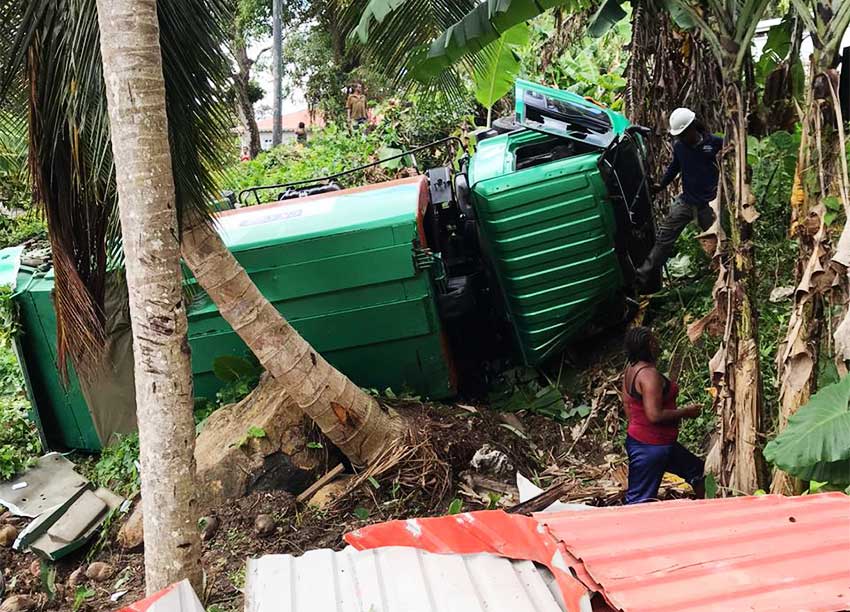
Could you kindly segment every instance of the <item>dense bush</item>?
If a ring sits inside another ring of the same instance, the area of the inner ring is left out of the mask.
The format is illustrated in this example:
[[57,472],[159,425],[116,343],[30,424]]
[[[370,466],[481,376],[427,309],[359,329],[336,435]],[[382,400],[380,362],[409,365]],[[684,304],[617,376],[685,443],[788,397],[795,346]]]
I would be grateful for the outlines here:
[[40,440],[35,426],[28,417],[29,405],[25,393],[22,373],[11,346],[11,340],[16,328],[10,289],[3,285],[0,289],[0,480],[7,479],[26,468],[41,451]]

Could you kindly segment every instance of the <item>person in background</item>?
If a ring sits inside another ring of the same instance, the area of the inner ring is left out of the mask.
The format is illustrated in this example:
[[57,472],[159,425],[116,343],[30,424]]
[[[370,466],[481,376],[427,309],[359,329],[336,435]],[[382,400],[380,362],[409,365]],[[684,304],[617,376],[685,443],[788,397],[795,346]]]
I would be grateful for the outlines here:
[[676,474],[691,485],[697,498],[704,498],[704,462],[677,442],[679,424],[683,419],[696,418],[702,410],[698,403],[677,408],[678,385],[661,374],[656,366],[660,352],[658,340],[649,328],[640,326],[628,330],[625,337],[625,350],[628,363],[624,373],[622,391],[628,422],[626,445],[629,460],[628,487],[625,504],[633,504],[655,500],[665,471]]
[[249,149],[247,146],[243,146],[241,150],[240,161],[245,162],[245,161],[249,161],[251,159]]
[[354,126],[359,126],[365,124],[368,120],[368,111],[366,98],[361,83],[355,84],[353,92],[348,97],[346,103],[346,108],[349,125]]
[[678,175],[682,174],[682,193],[675,198],[665,219],[660,223],[655,244],[646,260],[636,272],[638,286],[647,289],[673,253],[676,240],[688,224],[695,219],[702,231],[707,231],[714,224],[715,216],[710,204],[716,198],[719,175],[717,156],[723,145],[722,139],[708,132],[691,109],[677,108],[670,116],[670,134],[677,138],[673,146],[673,159],[660,183],[652,187],[655,194],[665,189]]
[[307,132],[306,127],[304,122],[299,122],[295,132],[297,144],[306,145],[307,141]]

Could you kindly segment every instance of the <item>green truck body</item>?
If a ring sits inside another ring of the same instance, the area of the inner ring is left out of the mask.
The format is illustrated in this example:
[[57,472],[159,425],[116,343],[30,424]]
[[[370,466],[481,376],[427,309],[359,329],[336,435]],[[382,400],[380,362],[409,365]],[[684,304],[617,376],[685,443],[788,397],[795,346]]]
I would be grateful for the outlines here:
[[[410,179],[225,211],[216,217],[221,236],[260,290],[308,341],[334,365],[364,388],[408,390],[429,398],[450,398],[469,380],[511,362],[538,365],[559,352],[595,318],[610,320],[610,305],[618,306],[629,289],[634,259],[642,259],[654,233],[639,139],[629,135],[626,119],[569,94],[522,82],[518,83],[516,123],[484,134],[469,161],[457,172],[442,167]],[[119,423],[101,414],[112,410],[133,412],[132,372],[112,373],[113,408],[88,401],[71,369],[67,386],[58,375],[52,271],[20,268],[16,295],[22,327],[18,345],[34,410],[48,447],[97,450],[115,434],[134,426],[131,418]],[[246,347],[189,275],[185,284],[192,301],[188,313],[196,396],[213,397],[222,384],[213,372],[217,356],[250,354]],[[116,343],[113,363],[126,360],[127,349]],[[113,326],[116,336],[130,332],[119,316]],[[583,112],[589,115],[589,128],[580,121]]]

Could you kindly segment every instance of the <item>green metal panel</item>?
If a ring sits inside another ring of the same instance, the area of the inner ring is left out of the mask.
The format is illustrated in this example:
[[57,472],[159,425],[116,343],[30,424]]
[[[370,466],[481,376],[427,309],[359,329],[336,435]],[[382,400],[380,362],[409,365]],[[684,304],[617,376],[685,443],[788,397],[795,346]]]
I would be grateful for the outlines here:
[[[223,239],[263,293],[328,361],[363,387],[405,389],[433,398],[447,397],[454,392],[449,362],[436,309],[429,272],[415,269],[412,249],[417,235],[417,212],[424,179],[413,179],[380,186],[227,212],[218,218]],[[52,303],[53,276],[25,272],[21,273],[18,298],[24,331],[20,340],[30,380],[30,392],[51,446],[97,450],[100,446],[89,411],[72,370],[67,391],[61,386],[56,367],[55,316]],[[218,313],[217,309],[191,278],[187,282],[198,294],[188,313],[196,396],[213,397],[221,385],[212,372],[215,357],[228,354],[247,355],[249,350]]]
[[526,363],[537,364],[562,348],[592,317],[597,306],[615,295],[623,283],[614,247],[615,223],[605,187],[597,166],[599,154],[590,153],[514,171],[515,153],[518,147],[542,141],[549,137],[528,131],[490,138],[482,142],[470,166],[470,182],[486,248],[499,277],[508,312],[516,332],[519,348]]
[[102,447],[73,369],[69,366],[67,388],[61,384],[57,364],[56,319],[52,301],[53,275],[50,271],[46,275],[24,267],[18,277],[18,286],[21,292],[16,296],[23,331],[18,338],[18,345],[26,374],[27,390],[34,411],[38,412],[36,420],[42,431],[42,437],[53,447],[77,448],[96,451]]
[[[220,231],[226,243],[266,298],[270,300],[317,351],[362,387],[408,389],[429,397],[443,398],[454,392],[428,271],[415,270],[411,251],[418,232],[417,212],[424,179],[418,178],[349,191],[239,210],[219,217]],[[189,328],[197,395],[211,395],[220,387],[211,370],[215,355],[247,353],[247,348],[218,313],[211,301],[205,298],[189,310]]]

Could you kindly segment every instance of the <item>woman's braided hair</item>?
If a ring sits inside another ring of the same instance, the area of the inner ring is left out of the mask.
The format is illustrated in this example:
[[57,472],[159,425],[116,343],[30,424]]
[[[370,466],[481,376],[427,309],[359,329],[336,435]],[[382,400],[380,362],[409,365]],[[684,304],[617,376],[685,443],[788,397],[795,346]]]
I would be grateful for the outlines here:
[[639,361],[654,362],[655,360],[651,350],[650,341],[653,336],[651,329],[644,326],[636,326],[626,331],[624,342],[624,347],[629,363],[633,364]]

